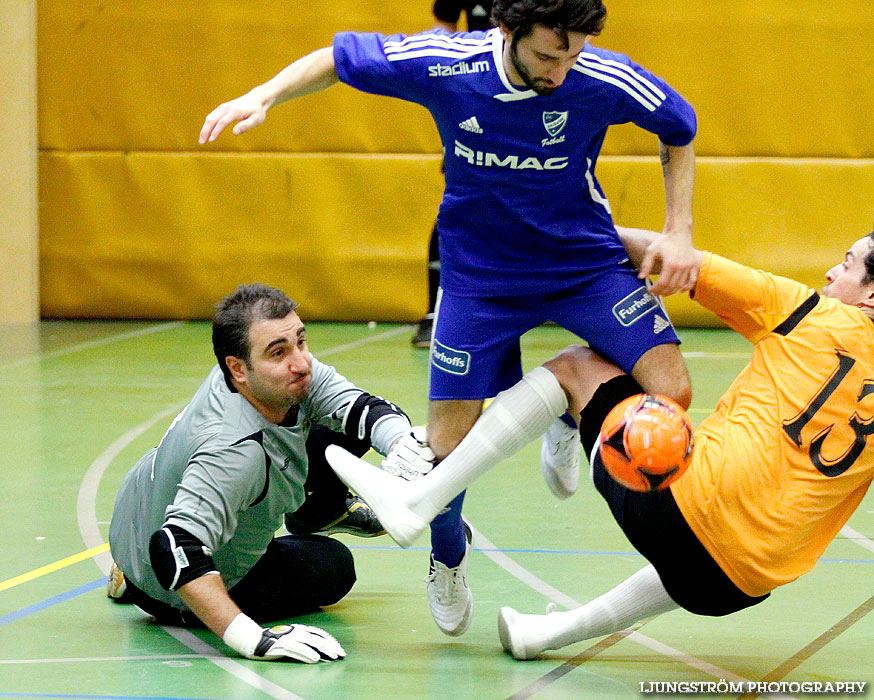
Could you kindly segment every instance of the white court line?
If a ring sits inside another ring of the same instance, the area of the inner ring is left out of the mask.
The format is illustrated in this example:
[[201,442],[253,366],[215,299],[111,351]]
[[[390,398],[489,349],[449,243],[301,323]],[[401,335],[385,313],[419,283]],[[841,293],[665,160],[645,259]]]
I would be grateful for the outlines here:
[[[663,655],[693,667],[722,681],[728,681],[736,683],[742,683],[746,688],[751,681],[743,677],[704,661],[688,655],[658,641],[644,635],[637,631],[632,631],[627,638]],[[781,693],[763,693],[759,696],[780,700],[797,700],[792,696]]]
[[729,351],[719,352],[697,351],[690,351],[681,353],[684,358],[691,359],[730,359],[734,358],[741,359],[750,359],[752,351],[748,352]]
[[162,626],[162,629],[178,641],[203,657],[226,672],[254,688],[277,700],[304,700],[303,698],[263,677],[248,666],[228,657],[221,655],[215,655],[217,650],[185,628]]
[[[82,479],[77,496],[77,519],[81,537],[89,549],[103,544],[103,538],[99,528],[96,516],[96,497],[100,482],[105,471],[119,453],[140,436],[160,421],[178,413],[184,406],[186,402],[179,402],[155,415],[126,432],[106,448],[91,464]],[[111,554],[107,551],[96,555],[93,559],[103,574],[107,575],[111,566]]]
[[126,340],[152,334],[179,327],[185,324],[181,321],[175,321],[156,325],[96,340],[83,342],[53,351],[43,352],[6,363],[0,363],[0,371],[15,368],[33,362],[38,362],[45,359],[50,359],[107,345]]
[[465,518],[470,526],[473,533],[471,546],[483,550],[482,552],[500,567],[536,591],[567,609],[578,608],[581,604],[544,581],[528,570],[521,566],[489,540],[477,529],[473,525],[469,519]]
[[[580,607],[579,602],[556,589],[520,565],[505,554],[468,521],[473,533],[472,546],[481,549],[481,553],[489,558],[500,567],[545,597],[569,609]],[[638,632],[634,631],[626,638],[647,648],[705,673],[715,678],[730,681],[748,683],[750,680],[690,655]],[[781,700],[795,700],[790,696],[779,694],[764,694],[761,696]]]
[[[205,658],[203,654],[176,654],[108,657],[74,657],[54,658],[32,659],[20,659],[0,660],[0,665],[37,664],[78,663],[111,662],[150,661],[181,660],[193,660]],[[212,655],[218,654],[214,651]]]
[[[105,449],[91,464],[81,482],[77,498],[77,518],[81,536],[88,549],[103,544],[103,539],[97,525],[96,498],[102,476],[115,457],[134,440],[162,419],[179,411],[184,404],[177,404],[162,411],[126,432]],[[301,697],[273,683],[236,660],[219,654],[216,649],[183,628],[162,626],[163,630],[182,644],[228,673],[276,700],[304,700]],[[319,357],[330,356],[409,331],[412,326],[401,327],[338,346],[331,347],[318,353]],[[108,574],[111,563],[111,556],[108,551],[94,557],[95,563],[104,575]],[[174,324],[165,324],[152,331],[161,330]]]
[[874,553],[874,541],[873,541],[855,530],[848,525],[846,525],[841,529],[840,533],[863,548]]
[[415,326],[405,325],[394,329],[370,336],[325,350],[313,354],[318,358],[334,355],[344,351],[352,349],[397,335],[411,331]]

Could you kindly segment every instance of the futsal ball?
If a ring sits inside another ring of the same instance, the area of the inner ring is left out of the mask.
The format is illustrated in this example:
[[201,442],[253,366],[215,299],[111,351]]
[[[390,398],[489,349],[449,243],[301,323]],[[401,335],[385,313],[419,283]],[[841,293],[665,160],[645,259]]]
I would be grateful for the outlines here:
[[600,456],[607,471],[616,481],[632,491],[645,492],[665,489],[682,475],[688,466],[693,447],[692,426],[687,413],[678,404],[664,396],[639,393],[622,401],[613,408],[603,422],[598,441]]

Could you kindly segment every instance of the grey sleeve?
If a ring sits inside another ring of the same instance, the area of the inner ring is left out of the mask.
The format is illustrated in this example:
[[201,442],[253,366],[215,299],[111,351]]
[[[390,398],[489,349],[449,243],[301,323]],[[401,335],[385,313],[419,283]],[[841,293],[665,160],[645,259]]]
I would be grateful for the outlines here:
[[196,537],[213,552],[229,541],[236,531],[240,513],[256,501],[263,490],[266,482],[266,456],[259,442],[254,439],[246,439],[238,444],[224,447],[215,451],[200,451],[192,456],[184,472],[173,502],[167,507],[165,525],[176,525]]
[[389,401],[369,394],[356,387],[332,367],[319,362],[313,358],[313,384],[304,410],[311,419],[337,432],[342,432],[353,438],[369,441],[374,449],[385,455],[392,443],[410,429],[410,421],[404,412]]

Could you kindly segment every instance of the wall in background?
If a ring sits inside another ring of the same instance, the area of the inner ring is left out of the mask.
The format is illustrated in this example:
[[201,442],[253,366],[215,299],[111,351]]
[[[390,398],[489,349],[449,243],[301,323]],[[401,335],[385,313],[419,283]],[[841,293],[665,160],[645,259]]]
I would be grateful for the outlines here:
[[[365,0],[330,0],[308,5],[267,0],[257,3],[193,2],[39,0],[38,22],[40,243],[41,307],[43,316],[131,318],[208,318],[214,301],[238,284],[256,279],[281,286],[300,301],[307,319],[415,321],[425,311],[427,242],[442,190],[439,139],[428,114],[419,106],[359,93],[342,85],[270,111],[266,123],[240,138],[226,134],[208,148],[196,145],[203,118],[215,106],[262,82],[300,55],[331,43],[334,32],[348,30],[413,33],[430,27],[430,2],[383,1],[377,14]],[[608,25],[596,44],[626,53],[670,82],[695,106],[699,116],[696,244],[818,286],[824,273],[874,222],[874,139],[870,139],[874,78],[870,53],[874,16],[864,2],[840,0],[825,5],[804,0],[663,3],[659,0],[608,0]],[[654,137],[628,125],[611,130],[597,171],[619,224],[661,228],[663,193]],[[684,299],[668,300],[675,322],[710,325],[714,319]]]

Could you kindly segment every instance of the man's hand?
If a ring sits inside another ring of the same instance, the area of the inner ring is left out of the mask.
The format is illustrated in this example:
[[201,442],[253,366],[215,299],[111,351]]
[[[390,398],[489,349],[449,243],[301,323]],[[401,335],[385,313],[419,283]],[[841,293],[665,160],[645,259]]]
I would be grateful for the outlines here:
[[241,134],[262,123],[266,115],[266,111],[276,104],[324,89],[339,81],[336,73],[332,47],[325,47],[309,54],[289,65],[268,81],[234,100],[220,105],[207,116],[200,133],[199,143],[203,144],[214,141],[229,124],[237,122],[233,129],[235,135]]
[[345,652],[333,636],[316,627],[296,624],[292,625],[282,625],[263,630],[261,639],[254,651],[247,658],[269,660],[290,659],[306,663],[316,663],[320,661],[334,661],[345,657]]
[[414,426],[410,432],[397,440],[382,463],[382,469],[394,475],[410,481],[418,479],[431,471],[436,461],[435,456],[427,441],[427,432],[424,426]]
[[200,133],[199,143],[203,144],[214,141],[229,124],[236,123],[232,131],[236,136],[261,124],[265,119],[268,106],[252,91],[242,96],[220,105],[207,116]]
[[239,613],[227,628],[223,636],[223,641],[236,651],[250,659],[270,661],[288,659],[305,663],[316,663],[320,661],[334,661],[345,657],[345,651],[332,635],[318,628],[300,624],[282,625],[264,629],[246,615]]
[[647,247],[640,265],[638,277],[644,279],[655,270],[658,270],[659,278],[648,291],[653,294],[666,296],[679,292],[689,291],[694,288],[701,262],[691,242],[691,237],[679,234],[664,233],[657,236]]

